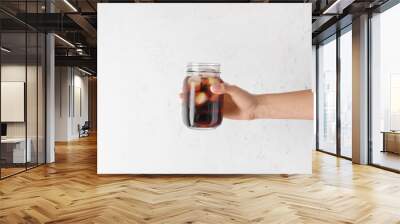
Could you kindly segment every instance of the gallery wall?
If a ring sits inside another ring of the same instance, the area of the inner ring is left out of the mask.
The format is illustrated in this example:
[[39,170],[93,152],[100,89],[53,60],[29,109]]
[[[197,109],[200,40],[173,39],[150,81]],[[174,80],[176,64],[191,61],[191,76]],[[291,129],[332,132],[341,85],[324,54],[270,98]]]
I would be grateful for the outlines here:
[[237,85],[253,93],[273,93],[308,89],[312,89],[311,34],[311,4],[98,4],[98,174],[188,174],[299,173],[311,173],[311,151],[313,147],[313,122],[301,120],[270,120],[236,121],[224,119],[221,126],[214,130],[201,131],[188,129],[182,122],[181,107],[179,96],[185,76],[185,67],[188,62],[213,62],[220,63],[222,67],[221,77],[226,82]]
[[82,126],[88,119],[88,77],[76,68],[72,67],[64,67],[60,66],[55,69],[56,76],[55,85],[55,141],[67,141],[79,138],[78,125]]

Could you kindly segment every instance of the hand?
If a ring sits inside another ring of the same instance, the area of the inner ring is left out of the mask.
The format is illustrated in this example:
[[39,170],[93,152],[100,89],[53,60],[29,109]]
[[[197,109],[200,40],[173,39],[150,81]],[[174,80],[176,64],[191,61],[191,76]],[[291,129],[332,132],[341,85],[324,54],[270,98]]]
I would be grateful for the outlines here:
[[[257,105],[257,100],[255,95],[251,94],[244,90],[236,86],[225,83],[217,84],[211,86],[211,91],[215,94],[224,94],[223,115],[225,118],[239,120],[251,120],[255,119],[255,112]],[[183,98],[183,93],[179,93],[182,100]]]
[[211,91],[215,94],[224,94],[223,116],[229,119],[242,120],[251,120],[255,119],[255,113],[257,106],[257,100],[256,96],[234,85],[230,85],[226,83],[222,83],[220,84],[216,84],[211,87]]
[[[252,94],[234,85],[230,85],[226,83],[221,83],[219,84],[215,84],[211,86],[211,91],[215,94],[224,94],[223,116],[230,119],[241,120],[266,119],[287,119],[310,120],[314,118],[313,111],[313,92],[310,90],[305,90],[281,93],[263,94],[257,94],[259,95]],[[183,94],[181,93],[181,98],[183,98]]]

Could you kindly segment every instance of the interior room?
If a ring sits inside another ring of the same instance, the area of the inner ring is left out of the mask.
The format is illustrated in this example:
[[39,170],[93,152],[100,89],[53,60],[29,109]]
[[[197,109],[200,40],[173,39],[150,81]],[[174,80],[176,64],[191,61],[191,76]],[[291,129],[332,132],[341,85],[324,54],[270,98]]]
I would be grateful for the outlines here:
[[398,0],[226,0],[210,1],[132,0],[1,0],[0,8],[0,223],[342,223],[400,223],[400,75],[400,65],[398,61],[400,49],[400,4]]
[[1,59],[2,63],[1,70],[1,132],[2,136],[1,151],[1,177],[4,178],[37,166],[45,162],[45,118],[44,114],[45,106],[45,76],[43,67],[45,63],[44,52],[45,36],[33,30],[28,30],[25,32],[10,32],[1,34],[1,42],[3,47]]

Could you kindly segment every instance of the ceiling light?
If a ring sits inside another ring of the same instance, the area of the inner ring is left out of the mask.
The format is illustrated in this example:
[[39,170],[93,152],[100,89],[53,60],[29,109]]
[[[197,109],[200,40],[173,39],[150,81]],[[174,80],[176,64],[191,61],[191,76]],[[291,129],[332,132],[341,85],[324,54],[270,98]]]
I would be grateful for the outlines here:
[[79,48],[77,48],[76,51],[78,55],[83,55],[84,54],[83,49]]
[[337,0],[332,4],[328,7],[328,8],[324,10],[322,14],[339,14],[343,13],[343,10],[355,1],[353,0]]
[[64,3],[68,5],[74,12],[78,12],[78,11],[68,0],[64,0]]
[[78,71],[79,70],[84,73],[91,76],[93,75],[89,72],[78,67]]
[[1,49],[0,47],[1,51],[3,51],[7,53],[10,53],[12,51],[4,47],[1,47]]
[[65,43],[73,48],[75,48],[75,45],[65,39],[60,36],[56,34],[53,35]]

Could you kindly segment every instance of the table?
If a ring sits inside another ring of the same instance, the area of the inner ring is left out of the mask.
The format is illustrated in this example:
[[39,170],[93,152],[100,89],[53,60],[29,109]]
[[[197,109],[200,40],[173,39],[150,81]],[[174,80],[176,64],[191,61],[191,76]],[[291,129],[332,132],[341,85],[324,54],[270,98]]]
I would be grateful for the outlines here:
[[[5,139],[1,139],[1,153],[2,159],[4,159],[6,163],[20,164],[21,163],[31,162],[31,156],[32,158],[31,149],[32,142],[30,138],[24,139],[26,138],[7,138]],[[25,150],[25,139],[27,143],[26,152]]]
[[398,131],[383,131],[380,133],[383,133],[383,148],[382,152],[390,152],[398,154],[400,154],[400,132]]

